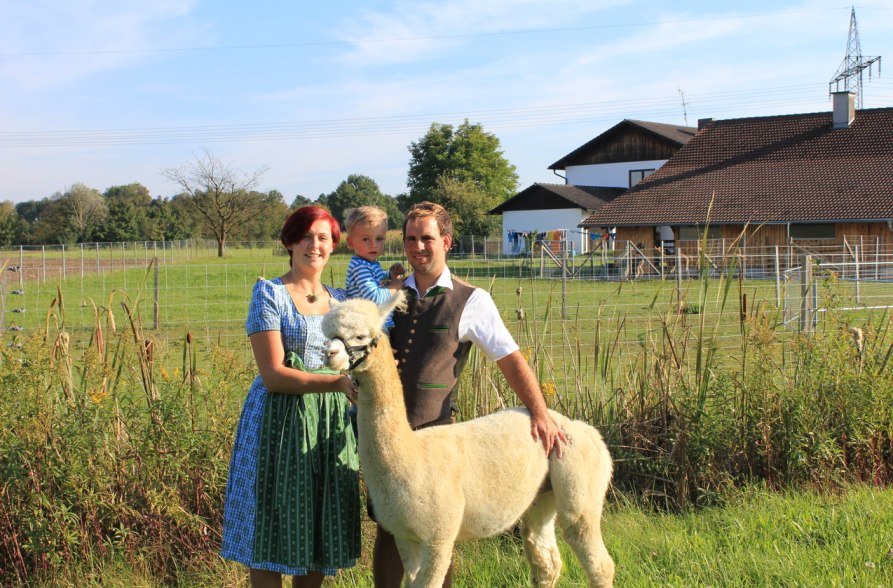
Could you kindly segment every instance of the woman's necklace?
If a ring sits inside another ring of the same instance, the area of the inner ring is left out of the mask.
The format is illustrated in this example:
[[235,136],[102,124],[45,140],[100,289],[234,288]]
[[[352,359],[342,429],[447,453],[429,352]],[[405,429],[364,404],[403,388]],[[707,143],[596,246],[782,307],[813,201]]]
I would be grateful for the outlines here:
[[[320,294],[314,286],[314,290],[308,293],[299,292],[295,292],[296,295],[302,295],[306,299],[308,303],[312,304],[319,300]],[[295,280],[292,284],[292,290],[294,291],[298,290],[298,286]]]

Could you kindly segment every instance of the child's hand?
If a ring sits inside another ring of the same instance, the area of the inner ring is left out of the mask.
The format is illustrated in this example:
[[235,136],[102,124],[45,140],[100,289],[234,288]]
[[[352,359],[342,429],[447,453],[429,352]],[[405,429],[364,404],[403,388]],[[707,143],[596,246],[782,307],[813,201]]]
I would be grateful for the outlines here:
[[391,280],[397,280],[402,279],[406,272],[404,266],[400,262],[396,262],[391,265],[389,269],[389,273]]

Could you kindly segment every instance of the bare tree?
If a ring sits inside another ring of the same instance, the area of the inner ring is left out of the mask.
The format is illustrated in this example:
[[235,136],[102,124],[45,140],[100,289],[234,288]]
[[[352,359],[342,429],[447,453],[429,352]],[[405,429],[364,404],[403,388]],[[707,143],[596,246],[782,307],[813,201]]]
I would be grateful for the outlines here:
[[213,234],[218,244],[218,256],[223,257],[225,253],[226,240],[234,229],[250,221],[263,209],[264,203],[252,189],[257,185],[267,168],[262,168],[252,173],[247,173],[230,167],[206,149],[201,156],[196,156],[193,162],[181,168],[170,168],[163,171],[163,175],[180,186],[187,197],[186,201],[201,220],[204,227]]

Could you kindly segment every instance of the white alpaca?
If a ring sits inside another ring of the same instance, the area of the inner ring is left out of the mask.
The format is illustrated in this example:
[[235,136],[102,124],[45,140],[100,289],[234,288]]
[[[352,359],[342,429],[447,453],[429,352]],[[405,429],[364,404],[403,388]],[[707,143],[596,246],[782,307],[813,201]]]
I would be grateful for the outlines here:
[[586,572],[590,586],[607,587],[613,584],[614,564],[601,538],[600,519],[612,472],[612,461],[603,439],[593,427],[551,411],[553,419],[569,439],[561,458],[546,456],[542,444],[532,439],[529,412],[521,409],[505,410],[463,423],[412,431],[407,420],[402,389],[391,348],[381,329],[387,313],[406,304],[401,292],[379,307],[367,300],[356,299],[334,305],[323,321],[322,330],[329,341],[326,364],[335,369],[350,369],[359,384],[358,420],[360,462],[378,522],[395,536],[409,587],[441,587],[456,542],[487,537],[502,532],[520,520],[526,554],[532,569],[534,587],[556,586],[562,565],[555,535],[555,518]]

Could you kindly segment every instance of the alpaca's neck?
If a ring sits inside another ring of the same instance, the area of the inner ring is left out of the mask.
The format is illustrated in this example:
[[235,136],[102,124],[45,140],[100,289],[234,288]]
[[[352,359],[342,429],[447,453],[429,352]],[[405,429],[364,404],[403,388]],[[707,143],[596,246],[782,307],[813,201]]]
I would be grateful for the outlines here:
[[410,446],[416,443],[415,437],[409,425],[403,394],[403,389],[392,350],[387,337],[383,335],[377,346],[371,350],[369,357],[365,361],[367,368],[352,375],[358,380],[360,397],[358,411],[358,417],[360,433],[359,440],[361,455],[367,451],[371,450],[387,456],[392,463],[394,455],[405,453]]

